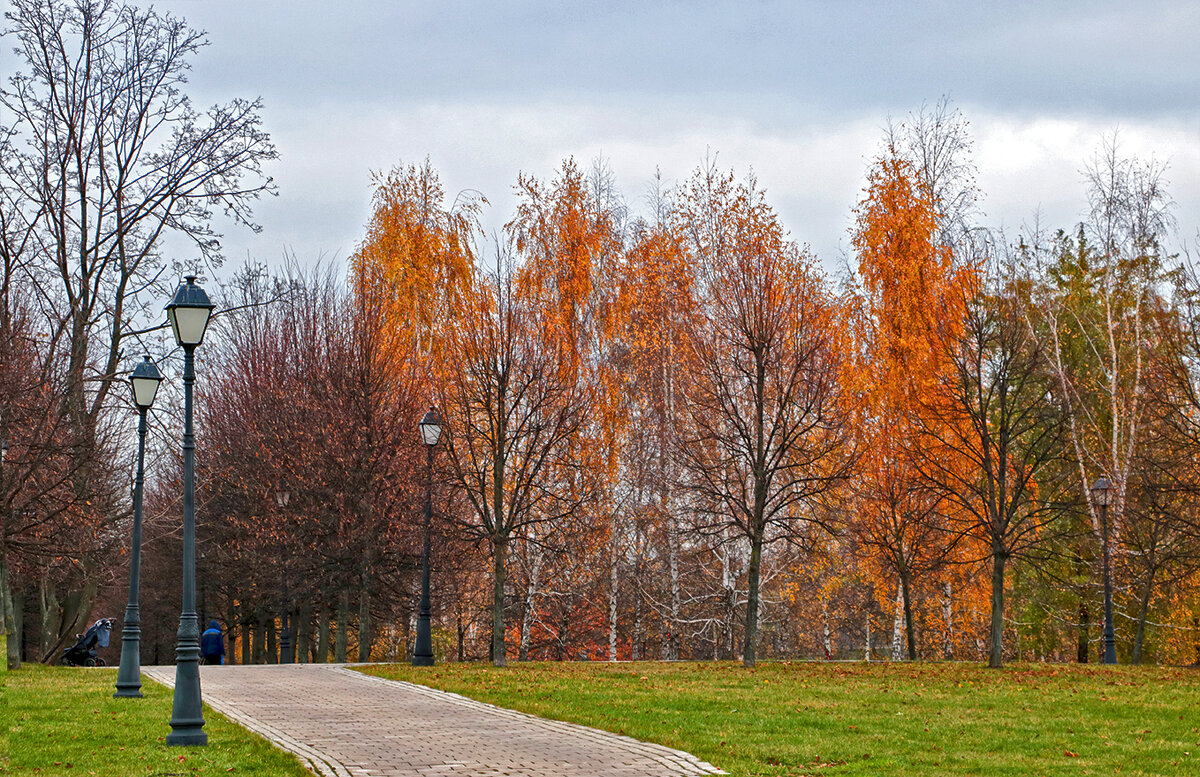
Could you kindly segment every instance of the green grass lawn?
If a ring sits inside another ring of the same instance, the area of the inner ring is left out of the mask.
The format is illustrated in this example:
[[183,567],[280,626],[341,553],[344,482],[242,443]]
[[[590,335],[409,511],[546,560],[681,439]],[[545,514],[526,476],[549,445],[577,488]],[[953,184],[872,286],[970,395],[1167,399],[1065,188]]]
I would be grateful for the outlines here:
[[251,775],[259,777],[313,777],[297,759],[207,708],[204,713],[209,741],[207,747],[166,747],[164,740],[169,731],[173,691],[143,677],[143,699],[112,699],[117,671],[111,668],[91,669],[27,665],[15,672],[0,674],[0,775],[98,775],[128,777],[139,775]]
[[449,664],[425,669],[396,665],[361,668],[371,674],[419,683],[541,716],[576,722],[685,750],[736,775],[1129,775],[1200,775],[1200,671],[1186,669],[1021,664],[996,672],[974,664],[763,663],[751,671],[729,663],[532,663],[499,669],[477,664]]

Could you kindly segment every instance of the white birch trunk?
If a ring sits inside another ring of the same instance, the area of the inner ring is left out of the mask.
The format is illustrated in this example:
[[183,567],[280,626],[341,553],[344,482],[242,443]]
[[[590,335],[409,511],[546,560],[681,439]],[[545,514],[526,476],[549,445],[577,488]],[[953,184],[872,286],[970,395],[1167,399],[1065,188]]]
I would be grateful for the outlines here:
[[895,614],[892,641],[892,661],[903,661],[903,641],[904,621],[903,598],[902,586],[898,585],[895,606]]
[[866,635],[864,657],[866,662],[870,662],[872,659],[872,646],[871,623],[870,613],[868,613],[865,619],[865,633]]
[[953,660],[953,634],[954,636],[952,601],[952,589],[950,581],[948,580],[944,582],[943,597],[943,613],[945,624],[945,631],[943,643],[943,655],[946,660]]
[[533,559],[523,603],[523,610],[518,659],[522,661],[528,660],[531,638],[532,623],[536,606],[540,580],[540,574],[543,557],[542,549],[534,544],[531,548]]
[[610,575],[608,660],[614,663],[617,659],[618,598],[618,578],[617,555],[614,542],[610,550]]

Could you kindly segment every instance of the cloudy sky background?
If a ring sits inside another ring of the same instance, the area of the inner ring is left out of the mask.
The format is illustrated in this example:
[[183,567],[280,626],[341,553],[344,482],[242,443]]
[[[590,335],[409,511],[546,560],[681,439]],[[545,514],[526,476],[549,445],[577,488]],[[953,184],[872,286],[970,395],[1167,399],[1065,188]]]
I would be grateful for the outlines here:
[[265,124],[282,156],[271,168],[281,193],[257,208],[262,234],[227,229],[224,250],[233,264],[248,256],[274,263],[289,251],[305,262],[351,255],[370,214],[371,172],[429,157],[451,193],[476,188],[492,201],[487,227],[498,228],[513,211],[512,185],[520,171],[547,178],[568,154],[585,164],[603,153],[632,206],[639,209],[657,165],[669,182],[686,178],[710,149],[741,176],[752,166],[787,229],[833,267],[847,247],[851,213],[886,124],[947,93],[971,124],[985,223],[1014,232],[1040,212],[1042,223],[1069,228],[1083,216],[1086,203],[1081,171],[1106,134],[1118,130],[1123,153],[1166,161],[1182,241],[1194,239],[1200,220],[1200,4],[1188,2],[776,2],[339,2],[300,0],[163,0],[156,5],[209,32],[211,44],[195,62],[191,90],[199,106],[237,96],[263,96]]

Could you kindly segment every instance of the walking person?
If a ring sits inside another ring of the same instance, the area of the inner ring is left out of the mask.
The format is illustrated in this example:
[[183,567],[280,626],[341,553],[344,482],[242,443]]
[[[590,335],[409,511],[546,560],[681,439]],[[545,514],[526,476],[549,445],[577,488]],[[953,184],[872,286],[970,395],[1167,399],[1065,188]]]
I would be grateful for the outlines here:
[[201,637],[201,649],[202,657],[204,665],[222,665],[225,651],[223,634],[219,623],[215,619],[210,621],[208,628],[203,633]]

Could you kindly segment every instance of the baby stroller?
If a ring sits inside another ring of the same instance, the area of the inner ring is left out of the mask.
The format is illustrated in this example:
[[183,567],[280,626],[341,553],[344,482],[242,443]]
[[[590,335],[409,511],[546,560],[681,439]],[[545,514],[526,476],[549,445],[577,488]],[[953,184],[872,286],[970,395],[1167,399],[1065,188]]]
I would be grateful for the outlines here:
[[97,655],[96,648],[105,648],[109,646],[113,620],[109,618],[101,618],[94,623],[78,640],[74,646],[66,650],[59,659],[60,664],[68,666],[105,666],[105,661]]

